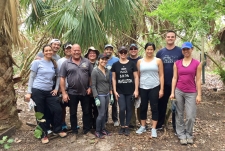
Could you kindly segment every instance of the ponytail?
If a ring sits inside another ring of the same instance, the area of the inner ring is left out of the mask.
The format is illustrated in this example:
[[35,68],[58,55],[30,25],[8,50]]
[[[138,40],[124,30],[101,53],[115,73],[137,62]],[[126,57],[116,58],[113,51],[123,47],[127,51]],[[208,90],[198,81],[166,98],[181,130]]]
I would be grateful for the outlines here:
[[53,64],[55,69],[57,69],[57,65],[56,61],[52,58],[49,60],[51,60]]

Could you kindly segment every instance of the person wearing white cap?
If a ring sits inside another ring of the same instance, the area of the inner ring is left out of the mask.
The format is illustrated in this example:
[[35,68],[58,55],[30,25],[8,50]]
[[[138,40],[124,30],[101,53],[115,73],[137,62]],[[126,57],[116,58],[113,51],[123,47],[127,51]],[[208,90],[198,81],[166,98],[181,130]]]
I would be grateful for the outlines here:
[[[112,75],[111,70],[112,66],[115,62],[119,61],[119,58],[118,58],[114,56],[113,55],[113,46],[110,44],[106,44],[108,45],[105,45],[104,49],[104,53],[106,53],[109,57],[106,67],[109,71],[110,69],[110,79],[112,79]],[[114,126],[119,126],[118,117],[117,105],[117,101],[115,101],[113,101],[115,102],[111,104],[112,106],[112,119],[114,123]],[[107,122],[108,120],[108,112],[107,110],[106,121]],[[115,96],[113,94],[114,100],[115,100]]]
[[[192,56],[193,46],[191,42],[184,42],[181,49],[184,56],[184,58],[175,62],[174,64],[173,71],[172,88],[171,92],[170,99],[175,99],[176,113],[175,118],[176,116],[176,129],[177,135],[180,140],[180,143],[183,145],[189,144],[193,144],[193,128],[196,116],[196,104],[199,104],[201,101],[201,75],[202,65],[199,61],[192,58]],[[186,113],[186,122],[184,122],[184,110]]]
[[[61,58],[57,53],[60,48],[61,44],[60,40],[58,39],[52,39],[49,44],[51,45],[53,51],[53,55],[52,58],[56,61],[57,61]],[[38,52],[38,54],[37,54],[35,59],[40,59],[44,57],[44,54],[42,52]]]

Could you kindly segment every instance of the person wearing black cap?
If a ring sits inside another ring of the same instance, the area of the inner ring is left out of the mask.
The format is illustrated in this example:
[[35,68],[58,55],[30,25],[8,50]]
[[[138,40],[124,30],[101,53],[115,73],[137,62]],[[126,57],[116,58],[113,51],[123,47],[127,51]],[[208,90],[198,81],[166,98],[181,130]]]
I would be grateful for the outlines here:
[[[90,94],[90,100],[89,104],[90,114],[90,124],[91,128],[96,129],[96,120],[98,116],[98,112],[97,107],[95,104],[95,100],[92,94]],[[88,48],[88,52],[83,56],[88,59],[89,59],[89,60],[93,66],[94,67],[92,68],[97,67],[97,59],[99,55],[99,51],[92,46]]]
[[[104,49],[104,53],[106,53],[109,57],[106,67],[109,71],[110,69],[110,79],[112,79],[112,75],[111,70],[112,66],[115,62],[119,61],[119,58],[118,58],[114,56],[113,55],[113,46],[110,44],[106,44],[108,45],[105,45]],[[114,123],[114,126],[119,126],[118,118],[117,103],[116,101],[110,105],[112,105],[112,119]],[[106,123],[108,120],[108,112],[107,110]],[[115,95],[114,98],[115,100]]]
[[132,62],[127,59],[127,55],[128,51],[126,47],[123,46],[119,48],[119,55],[120,59],[118,62],[114,63],[111,70],[112,74],[112,78],[113,88],[114,94],[119,105],[119,115],[121,128],[119,132],[120,135],[124,134],[127,136],[130,134],[128,125],[129,126],[132,114],[132,100],[133,102],[132,95],[134,99],[138,97],[138,91],[139,81],[136,64]]
[[110,76],[109,73],[111,72],[106,68],[105,67],[109,58],[106,54],[100,54],[98,58],[98,67],[94,68],[91,76],[92,82],[92,89],[93,95],[95,99],[95,103],[98,109],[98,116],[96,120],[96,131],[95,133],[96,137],[100,138],[104,138],[104,135],[110,136],[111,134],[110,132],[105,129],[106,118],[106,114],[109,102],[114,102],[112,94],[112,88]]
[[[137,61],[143,57],[139,56],[138,55],[138,46],[136,44],[132,43],[130,46],[128,60],[129,60],[135,63],[136,65],[137,63]],[[131,121],[129,127],[131,128],[135,128],[136,126],[136,118],[135,111],[135,107],[133,104],[132,109],[132,116]],[[137,116],[139,123],[140,121],[140,108],[137,108]]]

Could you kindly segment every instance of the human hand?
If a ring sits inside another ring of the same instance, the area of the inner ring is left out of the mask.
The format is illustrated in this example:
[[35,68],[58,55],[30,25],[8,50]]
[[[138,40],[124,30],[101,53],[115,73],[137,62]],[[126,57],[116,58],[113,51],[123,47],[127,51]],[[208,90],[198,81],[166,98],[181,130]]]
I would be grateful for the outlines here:
[[201,96],[199,94],[196,98],[196,103],[197,105],[201,103]]
[[163,90],[160,90],[159,93],[159,98],[162,98],[164,94]]
[[97,107],[100,106],[100,101],[96,96],[95,101],[95,103]]
[[116,92],[114,92],[115,97],[118,102],[118,97],[120,97],[118,93]]
[[67,93],[63,93],[65,94],[62,94],[62,100],[67,103],[69,101],[67,100],[71,100],[70,99]]
[[174,100],[175,98],[174,94],[172,92],[169,98],[171,99],[169,100]]
[[86,91],[87,95],[90,95],[91,93],[91,88],[89,87]]
[[52,90],[50,93],[53,95],[51,96],[56,96],[58,91],[59,90],[54,90],[56,89]]
[[138,91],[134,91],[133,95],[134,95],[135,98],[138,98]]
[[24,100],[25,102],[29,102],[31,98],[31,94],[27,93],[29,94],[26,94]]

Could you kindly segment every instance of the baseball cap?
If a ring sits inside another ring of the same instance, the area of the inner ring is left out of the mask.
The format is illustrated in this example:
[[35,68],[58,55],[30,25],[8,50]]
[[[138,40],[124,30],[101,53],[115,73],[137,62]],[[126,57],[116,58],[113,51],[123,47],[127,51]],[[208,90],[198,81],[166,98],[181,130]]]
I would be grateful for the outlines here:
[[121,46],[118,50],[119,53],[121,51],[124,50],[128,51],[126,47],[125,46]]
[[110,44],[106,44],[108,45],[105,45],[104,49],[108,48],[106,47],[111,47],[113,50],[113,46]]
[[52,39],[50,42],[50,44],[57,42],[60,43],[61,46],[61,43],[59,39]]
[[68,47],[72,47],[72,44],[68,43],[67,43],[63,45],[63,49],[67,49]]
[[130,46],[130,48],[134,47],[138,49],[138,46],[136,44],[132,43]]
[[98,58],[99,52],[99,51],[92,46],[88,48],[88,52],[83,56],[86,58],[88,58],[88,53],[89,55],[90,51],[95,51]]
[[98,59],[106,58],[109,59],[109,56],[105,53],[101,54],[98,56]]
[[191,42],[185,42],[182,44],[182,48],[180,49],[189,48],[189,49],[193,48],[193,46]]

